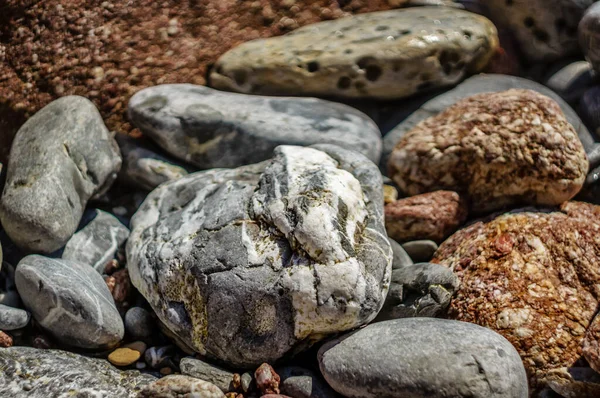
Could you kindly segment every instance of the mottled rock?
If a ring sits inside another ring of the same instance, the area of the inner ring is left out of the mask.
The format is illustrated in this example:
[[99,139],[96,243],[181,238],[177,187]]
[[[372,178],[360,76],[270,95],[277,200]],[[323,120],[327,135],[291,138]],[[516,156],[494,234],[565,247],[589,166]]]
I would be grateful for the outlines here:
[[518,354],[507,340],[491,330],[467,323],[431,318],[409,318],[372,324],[363,329],[327,343],[320,349],[318,354],[320,369],[328,384],[341,394],[349,398],[444,397],[465,396],[487,398],[492,397],[527,398],[527,378]]
[[107,348],[118,344],[124,334],[124,326],[113,300],[101,276],[90,266],[62,259],[53,259],[35,255],[26,256],[18,265],[16,272],[16,282],[17,288],[26,307],[31,313],[38,325],[50,332],[57,341],[70,346],[93,349]]
[[131,307],[126,313],[124,319],[124,324],[126,332],[135,339],[146,340],[152,337],[157,328],[156,323],[150,312],[140,307]]
[[296,398],[334,398],[338,396],[320,377],[310,370],[296,366],[288,366],[276,369],[280,377],[280,387],[281,393]]
[[103,274],[107,263],[114,258],[120,246],[124,244],[129,235],[129,230],[114,216],[101,210],[95,209],[90,212],[95,214],[90,222],[72,236],[67,243],[62,254],[62,258],[82,264],[88,265],[95,269],[98,273]]
[[52,102],[28,120],[19,130],[12,144],[5,186],[0,203],[0,217],[2,225],[12,240],[22,248],[31,251],[49,253],[61,248],[75,232],[89,198],[108,189],[114,180],[121,165],[121,160],[116,142],[110,135],[94,105],[84,97],[68,96]]
[[416,241],[406,242],[402,244],[402,247],[412,260],[414,262],[426,262],[430,261],[433,257],[435,252],[438,248],[438,246],[435,242],[428,240],[418,240]]
[[385,204],[391,203],[397,200],[398,198],[398,193],[397,189],[390,185],[384,185],[383,187],[384,201]]
[[18,329],[25,327],[28,323],[30,319],[30,315],[27,311],[17,308],[15,308],[1,304],[0,305],[0,330],[8,331]]
[[371,13],[310,25],[280,37],[250,41],[232,49],[219,58],[211,74],[211,84],[217,88],[255,94],[312,95],[347,97],[368,97],[381,99],[402,98],[434,88],[455,84],[467,74],[479,71],[484,67],[498,46],[497,31],[493,24],[482,16],[449,7],[418,7],[407,9]]
[[[568,398],[592,397],[596,397],[600,396],[600,375],[590,368],[574,367],[570,368],[562,368],[550,371],[547,377],[547,382],[551,391],[560,394],[560,396]],[[539,395],[544,396],[543,393]]]
[[[600,4],[596,3],[588,8],[579,23],[578,28],[579,43],[587,59],[589,60],[596,72],[600,71],[600,51],[597,44],[600,37]],[[587,3],[591,4],[593,2],[588,0]]]
[[280,376],[276,373],[272,366],[266,363],[262,363],[256,370],[254,374],[257,388],[264,394],[280,394],[279,384],[280,380]]
[[588,328],[583,343],[583,354],[585,358],[588,362],[591,368],[600,373],[600,316],[596,315],[591,323]]
[[146,350],[144,357],[145,361],[150,367],[154,369],[158,369],[163,367],[172,363],[172,359],[175,354],[175,347],[171,345],[166,346],[158,347],[152,347]]
[[438,242],[442,241],[456,230],[460,225],[464,223],[468,215],[467,203],[458,193],[450,191],[437,191],[401,199],[385,205],[385,220],[386,230],[389,237],[399,242],[419,240],[432,240]]
[[529,204],[554,205],[560,204],[576,195],[581,188],[588,170],[588,163],[584,149],[575,131],[565,118],[558,105],[551,99],[530,90],[509,90],[504,92],[481,94],[462,100],[436,116],[425,120],[403,136],[392,153],[388,164],[390,177],[406,192],[412,195],[443,189],[461,192],[471,202],[471,210],[476,213],[486,212],[521,203]]
[[13,344],[13,340],[11,336],[4,332],[0,330],[0,347],[7,348],[12,346]]
[[393,252],[392,269],[400,268],[414,264],[411,258],[401,245],[396,242],[392,239],[388,239]]
[[153,398],[157,397],[166,398],[190,397],[199,398],[225,398],[225,395],[215,386],[208,382],[188,376],[180,375],[170,375],[146,385],[139,393],[138,398]]
[[333,144],[362,153],[374,162],[378,162],[381,151],[381,135],[375,123],[364,114],[349,106],[313,98],[289,98],[256,96],[216,91],[207,87],[184,84],[152,86],[135,94],[129,102],[129,114],[132,122],[170,154],[200,168],[233,167],[260,162],[271,157],[275,148],[280,145],[291,145],[308,146],[321,143]]
[[600,296],[600,242],[598,242],[600,207],[582,202],[566,202],[560,211],[517,211],[499,216],[487,222],[479,221],[457,232],[441,245],[434,260],[452,269],[460,279],[460,287],[450,306],[448,314],[455,319],[475,323],[492,329],[503,335],[517,348],[527,369],[532,392],[544,387],[549,370],[574,366],[582,355],[582,342],[596,311]]
[[578,102],[586,89],[592,86],[595,80],[592,69],[591,64],[585,61],[577,61],[573,62],[569,62],[564,65],[561,63],[559,68],[554,68],[544,80],[544,84],[561,96],[566,101],[570,103]]
[[249,373],[247,372],[242,374],[240,380],[242,391],[245,392],[245,393],[249,391],[254,379],[253,380],[253,376]]
[[43,350],[27,347],[14,347],[0,350],[0,396],[19,398],[23,397],[38,398],[76,396],[87,397],[125,397],[134,398],[143,386],[155,380],[154,376],[146,375],[134,370],[120,371],[110,365],[108,361],[101,359],[94,359],[68,352],[57,350]]
[[113,298],[116,305],[119,310],[125,312],[129,305],[128,300],[132,293],[133,287],[132,289],[130,278],[127,269],[121,269],[109,276],[105,276],[105,282]]
[[150,194],[131,221],[132,233],[127,245],[128,268],[133,283],[148,301],[162,322],[185,344],[200,353],[235,367],[252,367],[266,361],[275,361],[307,339],[318,340],[328,334],[354,328],[372,320],[383,303],[391,270],[392,254],[383,225],[383,202],[381,177],[375,165],[362,155],[334,146],[320,145],[313,148],[285,146],[277,147],[273,160],[236,169],[199,172],[162,185]]
[[485,3],[490,15],[498,24],[509,28],[518,42],[521,50],[530,60],[546,60],[555,59],[579,52],[577,37],[577,28],[585,10],[596,0],[486,0]]
[[235,390],[232,384],[234,374],[222,368],[192,357],[185,357],[180,362],[180,368],[182,374],[190,376],[207,381],[215,385],[224,393]]

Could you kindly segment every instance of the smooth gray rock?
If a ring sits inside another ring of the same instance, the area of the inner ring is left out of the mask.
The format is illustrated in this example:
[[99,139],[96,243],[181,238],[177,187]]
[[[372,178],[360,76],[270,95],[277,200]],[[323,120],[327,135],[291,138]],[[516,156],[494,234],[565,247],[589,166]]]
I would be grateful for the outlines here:
[[241,385],[243,392],[247,392],[249,391],[253,381],[253,377],[250,373],[246,372],[241,375]]
[[296,366],[288,366],[275,370],[280,377],[280,385],[281,394],[296,398],[336,398],[338,395],[318,376],[310,370]]
[[88,265],[76,263],[68,260],[47,258],[39,255],[31,255],[22,259],[17,267],[15,276],[17,288],[26,307],[32,314],[38,325],[52,334],[57,341],[69,346],[92,349],[102,349],[116,346],[124,336],[124,326],[108,288],[101,275]]
[[569,62],[563,65],[562,62],[558,69],[553,69],[545,79],[544,84],[562,97],[566,101],[570,103],[577,103],[587,88],[591,87],[595,81],[595,77],[590,63],[586,61],[577,61],[573,62]]
[[329,385],[347,398],[392,398],[405,397],[418,398],[422,397],[435,398],[463,397],[482,398],[526,398],[528,394],[527,376],[520,357],[512,345],[502,336],[490,330],[474,324],[433,318],[407,318],[372,324],[363,329],[327,343],[319,350],[318,357],[321,371]]
[[105,397],[134,398],[143,386],[154,381],[155,377],[132,370],[122,371],[115,368],[106,360],[90,358],[61,350],[41,349],[20,346],[0,349],[0,397],[20,398],[81,397]]
[[382,158],[380,163],[382,172],[387,173],[387,163],[391,152],[403,136],[420,122],[425,119],[436,115],[460,100],[473,95],[486,92],[498,92],[516,88],[536,91],[555,100],[561,108],[567,120],[575,129],[586,151],[592,150],[594,143],[594,139],[575,111],[557,94],[548,88],[533,81],[513,76],[489,74],[481,74],[466,80],[455,88],[438,96],[427,102],[397,126],[384,137]]
[[392,239],[388,239],[391,246],[393,254],[392,269],[402,268],[413,264],[413,262],[409,255],[401,245]]
[[417,240],[403,243],[402,247],[412,260],[417,263],[430,261],[433,257],[435,252],[438,248],[438,246],[436,242],[429,240]]
[[0,305],[0,330],[7,331],[19,329],[25,327],[28,323],[30,319],[30,315],[27,311],[17,308],[15,308],[1,304]]
[[186,357],[181,360],[180,363],[181,374],[191,376],[211,383],[216,386],[225,393],[236,390],[233,386],[233,373],[221,368],[192,357]]
[[317,340],[327,335],[357,327],[372,320],[383,304],[391,270],[392,254],[383,223],[383,200],[381,176],[376,166],[364,156],[332,145],[317,145],[312,148],[285,146],[278,147],[270,161],[234,169],[199,172],[162,185],[151,193],[131,220],[132,232],[127,244],[128,267],[132,283],[148,301],[161,321],[183,342],[198,352],[234,367],[250,367],[277,360],[309,338]]
[[600,3],[595,3],[588,8],[579,23],[578,28],[579,43],[586,57],[590,62],[596,72],[600,72],[600,50],[598,46],[598,41],[600,38]]
[[259,162],[272,157],[274,148],[280,145],[291,145],[308,146],[320,143],[335,144],[361,153],[378,163],[381,151],[381,135],[375,123],[364,114],[349,106],[313,98],[266,97],[222,92],[205,87],[187,84],[172,84],[146,88],[135,94],[130,100],[128,112],[133,123],[171,155],[204,169],[220,167],[234,167]]
[[131,307],[126,313],[124,319],[125,331],[135,340],[146,340],[151,338],[156,331],[157,327],[156,323],[151,313],[143,308],[139,307]]
[[23,249],[34,252],[51,253],[63,246],[74,233],[79,223],[88,199],[107,190],[114,180],[121,165],[121,160],[117,145],[104,124],[98,111],[90,101],[83,97],[67,96],[55,100],[31,117],[18,131],[12,145],[5,186],[0,203],[0,217],[2,225],[11,239]]
[[150,146],[146,144],[143,139],[135,139],[119,133],[116,137],[123,159],[123,165],[120,171],[119,176],[125,183],[130,184],[140,189],[150,191],[164,182],[174,180],[187,175],[188,171],[183,167],[172,160],[153,151]]
[[115,217],[111,214],[97,209],[92,211],[96,215],[87,225],[73,235],[66,244],[62,256],[63,259],[70,260],[82,264],[88,265],[95,269],[99,274],[103,274],[106,264],[115,257],[118,250],[125,242],[129,235],[129,230]]
[[459,278],[446,267],[438,264],[426,263],[420,263],[393,270],[390,288],[384,305],[377,317],[376,321],[413,317],[435,317],[441,315],[448,307],[454,294],[457,290],[459,285]]

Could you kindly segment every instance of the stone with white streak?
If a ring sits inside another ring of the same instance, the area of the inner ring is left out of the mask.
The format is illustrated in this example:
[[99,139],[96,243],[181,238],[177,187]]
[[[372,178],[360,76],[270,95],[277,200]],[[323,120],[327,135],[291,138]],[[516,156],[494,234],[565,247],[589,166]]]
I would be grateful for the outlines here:
[[367,323],[374,318],[384,301],[390,281],[392,254],[383,223],[382,179],[376,166],[362,155],[331,145],[318,145],[311,148],[279,146],[270,161],[229,170],[213,170],[191,174],[181,179],[163,184],[149,195],[131,221],[132,233],[127,245],[128,266],[132,282],[148,301],[160,319],[179,339],[197,352],[235,367],[250,367],[277,360],[307,340],[317,340],[329,334],[351,329]]

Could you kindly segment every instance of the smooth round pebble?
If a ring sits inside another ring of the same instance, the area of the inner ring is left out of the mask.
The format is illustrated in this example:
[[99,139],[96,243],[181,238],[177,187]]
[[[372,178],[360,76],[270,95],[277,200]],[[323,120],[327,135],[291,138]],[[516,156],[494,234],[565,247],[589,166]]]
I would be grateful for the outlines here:
[[30,313],[22,309],[10,307],[2,304],[0,304],[0,330],[4,330],[7,331],[19,329],[24,327],[29,323],[30,317]]
[[152,336],[153,332],[155,332],[157,328],[156,323],[151,313],[143,308],[139,307],[132,307],[126,312],[124,320],[126,332],[135,339],[141,339],[139,340],[147,339]]
[[429,240],[416,240],[414,241],[406,242],[402,244],[402,247],[414,262],[420,263],[421,262],[426,262],[430,261],[433,257],[435,252],[438,248],[438,244],[433,241]]
[[109,362],[116,366],[127,366],[132,364],[138,360],[141,356],[141,353],[139,351],[129,348],[124,347],[114,350],[108,357]]

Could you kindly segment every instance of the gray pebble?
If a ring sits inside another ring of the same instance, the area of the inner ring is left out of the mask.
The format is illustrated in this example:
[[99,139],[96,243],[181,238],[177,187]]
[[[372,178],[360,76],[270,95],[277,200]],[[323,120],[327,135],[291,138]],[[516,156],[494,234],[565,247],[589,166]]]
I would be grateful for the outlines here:
[[234,374],[222,368],[192,357],[186,357],[181,360],[180,364],[181,374],[191,376],[212,383],[225,393],[234,390],[232,382]]
[[25,327],[28,323],[30,319],[30,315],[27,311],[17,308],[10,307],[2,304],[0,304],[0,330],[7,331],[19,329]]
[[435,252],[438,248],[438,244],[433,241],[429,240],[417,240],[403,243],[402,247],[414,262],[426,262],[430,261],[433,257]]
[[125,329],[128,334],[136,340],[145,340],[151,337],[156,332],[157,326],[155,321],[151,313],[145,309],[140,307],[131,307],[126,313],[124,319]]
[[249,373],[246,372],[241,375],[241,384],[242,390],[246,393],[249,391],[253,381],[253,376]]
[[310,370],[296,366],[281,367],[276,370],[280,377],[280,386],[281,394],[296,398],[334,398],[338,396],[322,379]]
[[392,269],[401,268],[413,264],[413,262],[407,251],[403,248],[404,247],[392,239],[388,239],[392,249],[393,255]]

